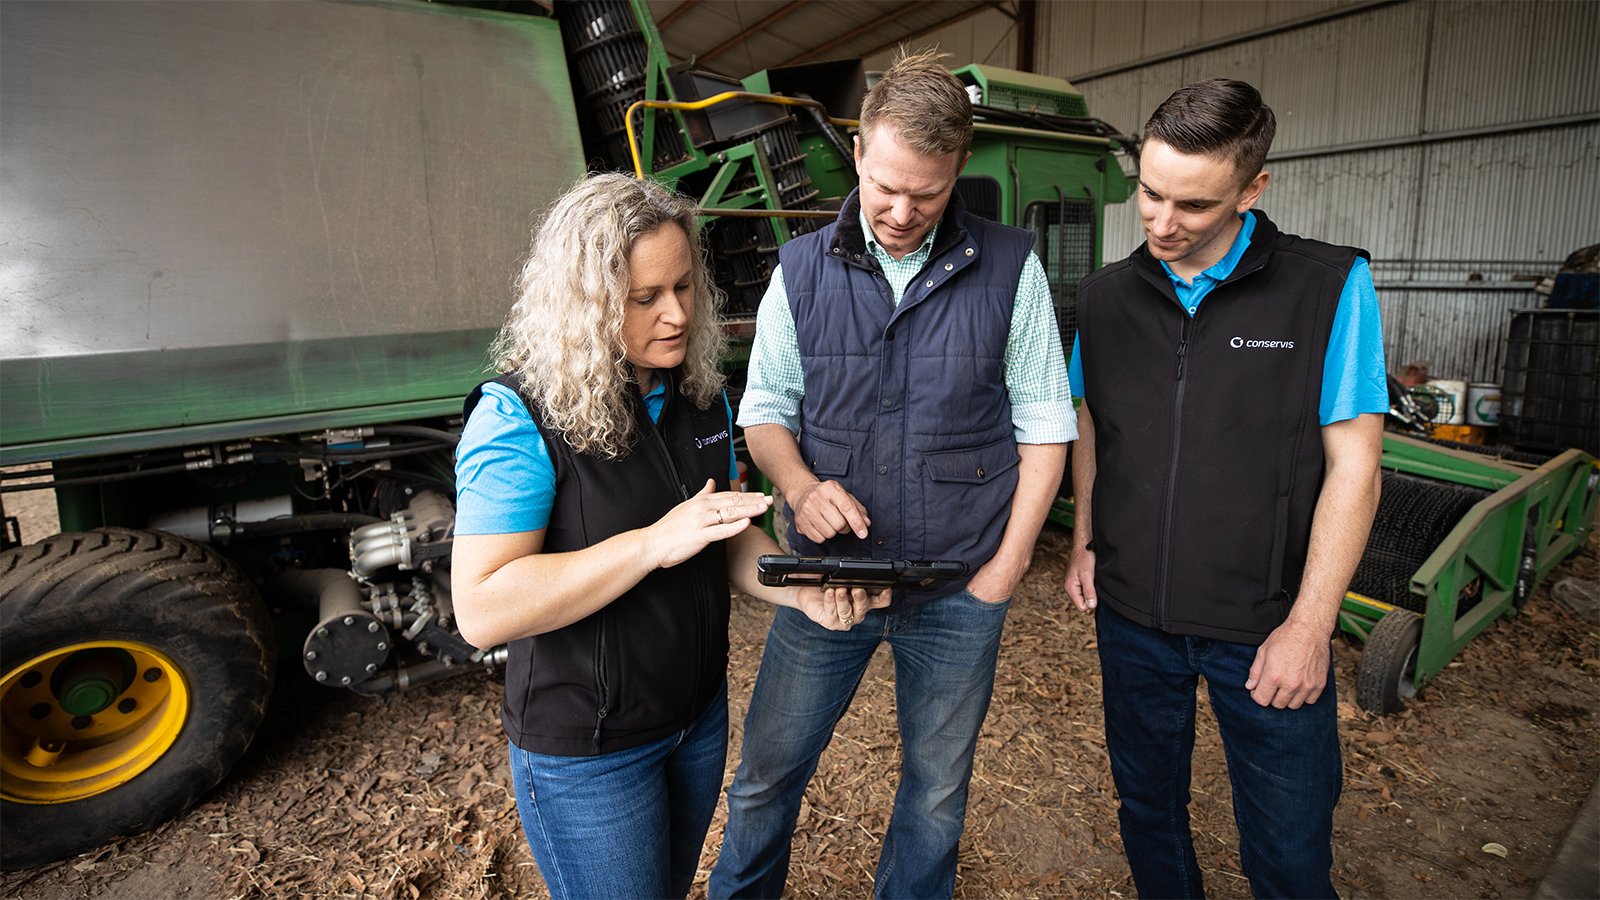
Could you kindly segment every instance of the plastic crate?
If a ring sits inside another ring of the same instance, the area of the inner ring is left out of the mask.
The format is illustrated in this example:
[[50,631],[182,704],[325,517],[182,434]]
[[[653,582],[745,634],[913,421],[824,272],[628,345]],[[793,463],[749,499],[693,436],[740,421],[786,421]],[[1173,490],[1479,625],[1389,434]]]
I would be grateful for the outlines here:
[[1501,388],[1500,440],[1517,448],[1558,451],[1573,447],[1600,455],[1600,311],[1586,310],[1542,309],[1514,311],[1508,328],[1504,372]]

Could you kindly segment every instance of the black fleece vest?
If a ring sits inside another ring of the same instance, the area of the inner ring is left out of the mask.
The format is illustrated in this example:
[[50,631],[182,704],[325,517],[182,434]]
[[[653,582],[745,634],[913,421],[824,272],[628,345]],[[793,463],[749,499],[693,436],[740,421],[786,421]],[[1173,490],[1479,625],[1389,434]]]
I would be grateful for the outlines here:
[[[724,546],[717,542],[684,564],[650,573],[638,585],[590,616],[554,631],[510,643],[502,721],[511,741],[528,752],[585,757],[639,746],[685,728],[709,705],[727,675],[729,599]],[[729,424],[723,403],[700,410],[675,390],[676,372],[666,372],[666,401],[658,422],[652,423],[637,392],[629,390],[639,436],[628,455],[614,460],[577,452],[544,424],[539,406],[524,401],[548,447],[556,474],[555,500],[542,551],[549,553],[583,549],[626,531],[650,525],[712,478],[718,490],[728,490]],[[482,394],[481,384],[467,397],[463,417],[469,417]],[[504,376],[495,380],[517,391],[517,378]]]
[[1164,270],[1143,244],[1132,255],[1085,278],[1079,288],[1079,343],[1088,405],[1093,416],[1097,472],[1092,499],[1097,591],[1108,607],[1149,628],[1239,642],[1259,643],[1287,617],[1303,573],[1324,464],[1319,413],[1324,361],[1340,293],[1359,251],[1283,234],[1258,210],[1251,244],[1230,277],[1208,294],[1192,319],[1184,311]]
[[[852,191],[834,224],[787,243],[780,252],[782,274],[795,325],[805,382],[799,443],[802,456],[818,479],[838,481],[865,505],[873,524],[866,540],[847,534],[818,545],[789,528],[790,543],[799,553],[965,561],[973,573],[996,553],[1009,517],[1019,460],[1005,378],[1005,357],[1019,280],[1033,242],[1033,234],[966,215],[958,197],[951,196],[926,265],[908,285],[898,307],[860,227],[858,194]],[[964,579],[931,591],[897,592],[897,600],[915,604],[958,591]]]

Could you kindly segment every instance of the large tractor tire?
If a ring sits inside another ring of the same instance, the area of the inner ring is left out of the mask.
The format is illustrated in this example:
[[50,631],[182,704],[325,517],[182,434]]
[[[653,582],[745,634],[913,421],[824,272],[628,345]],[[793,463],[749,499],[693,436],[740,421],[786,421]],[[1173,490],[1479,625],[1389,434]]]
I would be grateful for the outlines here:
[[89,850],[115,837],[142,833],[187,808],[221,779],[246,748],[262,720],[273,681],[275,659],[270,619],[253,585],[211,548],[164,533],[108,528],[62,535],[0,554],[0,868],[27,868]]

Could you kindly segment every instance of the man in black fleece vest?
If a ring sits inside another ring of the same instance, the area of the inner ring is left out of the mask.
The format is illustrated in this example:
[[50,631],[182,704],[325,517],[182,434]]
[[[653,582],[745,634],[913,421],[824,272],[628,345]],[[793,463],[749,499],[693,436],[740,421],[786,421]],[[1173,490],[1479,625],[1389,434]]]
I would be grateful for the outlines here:
[[1226,750],[1244,868],[1256,896],[1332,897],[1332,814],[1342,782],[1330,647],[1339,606],[1366,540],[1378,499],[1382,417],[1388,403],[1376,302],[1364,252],[1281,233],[1255,206],[1270,179],[1263,166],[1274,132],[1274,115],[1250,84],[1218,79],[1183,87],[1158,108],[1147,125],[1140,161],[1140,213],[1148,240],[1130,256],[1082,281],[1074,382],[1084,399],[1072,466],[1077,515],[1065,590],[1079,609],[1096,611],[1108,750],[1120,799],[1119,820],[1135,886],[1143,897],[1203,896],[1187,814],[1197,683],[1204,676]]

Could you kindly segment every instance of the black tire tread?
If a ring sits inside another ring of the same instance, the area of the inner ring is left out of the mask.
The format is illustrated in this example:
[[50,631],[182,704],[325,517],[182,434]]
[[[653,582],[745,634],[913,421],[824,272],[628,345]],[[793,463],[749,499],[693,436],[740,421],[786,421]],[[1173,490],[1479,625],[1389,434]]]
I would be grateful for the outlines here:
[[1390,680],[1400,662],[1419,641],[1422,616],[1413,611],[1397,608],[1388,612],[1375,626],[1365,642],[1357,668],[1356,699],[1360,707],[1378,715],[1400,712],[1404,705],[1404,700],[1398,696],[1398,684]]
[[[0,867],[7,869],[36,865],[91,848],[114,836],[147,830],[191,805],[219,782],[248,746],[264,716],[274,677],[275,652],[272,623],[254,585],[214,549],[167,533],[120,528],[104,528],[59,535],[0,554],[0,635],[6,636],[6,664],[20,663],[18,648],[32,642],[34,634],[72,634],[75,640],[95,639],[97,625],[107,634],[119,630],[116,612],[135,606],[147,611],[181,610],[182,628],[203,645],[209,639],[225,642],[232,675],[224,687],[228,697],[205,696],[196,699],[223,704],[228,714],[219,727],[215,716],[202,725],[199,707],[192,708],[190,721],[175,747],[142,776],[106,794],[62,807],[111,803],[143,780],[160,780],[159,797],[143,797],[133,810],[122,803],[100,833],[78,824],[76,834],[21,835],[24,824],[14,820],[32,817],[39,809],[6,802]],[[192,738],[209,749],[174,760],[196,727],[209,730]],[[30,654],[73,642],[54,637],[24,652]],[[195,691],[217,690],[216,684],[191,686]],[[165,634],[150,635],[157,644]],[[51,831],[34,824],[31,831]]]

